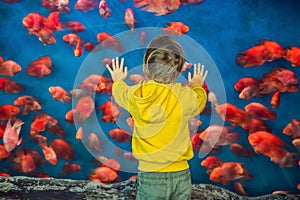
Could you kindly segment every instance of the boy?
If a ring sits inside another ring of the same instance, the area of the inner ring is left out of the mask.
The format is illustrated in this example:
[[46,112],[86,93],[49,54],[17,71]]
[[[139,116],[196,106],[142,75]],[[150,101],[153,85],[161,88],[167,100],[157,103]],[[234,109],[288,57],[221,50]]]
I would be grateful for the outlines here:
[[204,74],[204,66],[194,65],[194,71],[193,78],[189,72],[188,78],[191,88],[175,82],[183,67],[185,58],[183,50],[177,41],[167,36],[160,36],[151,41],[146,50],[143,61],[143,71],[147,79],[133,86],[128,86],[124,81],[127,76],[127,66],[123,72],[124,59],[119,63],[118,58],[112,61],[112,70],[108,65],[106,66],[110,73],[114,82],[112,90],[112,93],[117,104],[129,111],[134,121],[134,127],[132,141],[132,148],[133,154],[139,161],[139,166],[137,195],[136,199],[190,199],[191,191],[191,180],[188,162],[193,156],[193,150],[191,145],[188,124],[188,120],[197,115],[204,109],[207,98],[206,93],[202,86],[207,75],[207,70]]

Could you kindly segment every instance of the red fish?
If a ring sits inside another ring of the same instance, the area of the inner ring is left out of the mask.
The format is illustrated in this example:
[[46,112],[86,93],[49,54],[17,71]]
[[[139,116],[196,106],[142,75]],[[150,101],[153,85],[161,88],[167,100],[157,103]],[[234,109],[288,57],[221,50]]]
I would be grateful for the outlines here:
[[278,107],[280,104],[280,93],[281,95],[280,91],[275,92],[272,96],[271,101],[272,102],[270,102],[273,109],[279,108]]
[[25,115],[29,114],[29,112],[31,112],[41,110],[41,106],[37,98],[33,97],[34,96],[24,95],[26,96],[21,96],[14,100],[14,105],[19,106],[22,108],[22,114]]
[[98,138],[97,134],[93,133],[91,133],[88,135],[88,139],[86,143],[85,143],[89,150],[90,150],[95,153],[101,153],[102,151],[101,145],[101,141],[99,137]]
[[83,123],[91,114],[94,110],[95,108],[95,104],[93,98],[90,96],[85,96],[81,98],[77,102],[75,110],[79,112],[79,117],[74,119],[77,121]]
[[13,105],[7,104],[2,104],[4,105],[0,105],[0,120],[9,120],[11,118],[15,118],[16,116],[20,111],[21,110],[17,107]]
[[96,48],[95,44],[94,44],[91,42],[86,42],[88,43],[84,43],[84,49],[89,52],[90,52],[94,49]]
[[74,8],[81,11],[86,12],[90,10],[95,9],[98,5],[98,4],[97,0],[77,0],[74,6]]
[[56,43],[56,39],[55,38],[52,34],[52,32],[48,30],[43,29],[36,35],[39,37],[39,41],[43,43],[44,47],[45,46],[49,45],[54,44]]
[[13,159],[13,165],[15,169],[16,170],[17,170],[24,173],[30,173],[34,172],[36,168],[36,164],[34,159],[30,151],[28,151],[24,149],[18,149],[15,154],[15,156]]
[[103,47],[113,49],[111,50],[119,51],[117,52],[122,53],[124,49],[122,45],[120,40],[119,40],[113,36],[105,32],[102,32],[97,34],[97,40]]
[[79,36],[77,34],[73,33],[68,33],[70,34],[65,34],[63,37],[64,42],[70,45],[71,46],[75,46],[77,43]]
[[300,138],[300,122],[295,119],[292,119],[290,123],[283,129],[283,132],[284,134],[289,136],[293,138],[293,139],[298,138]]
[[69,162],[65,162],[63,166],[63,170],[61,175],[59,176],[61,177],[65,176],[67,174],[72,173],[76,173],[81,170],[81,166],[77,164],[70,164]]
[[250,150],[243,146],[237,143],[232,143],[234,144],[230,144],[230,151],[236,155],[236,156],[241,157],[247,157],[251,158],[255,156],[254,155]]
[[0,172],[0,176],[5,177],[10,177],[10,174],[4,172]]
[[6,60],[0,63],[0,75],[12,77],[13,76],[17,73],[21,71],[21,69],[22,69],[20,65],[14,61],[10,60]]
[[134,24],[136,23],[136,19],[135,19],[133,10],[131,8],[127,8],[125,11],[124,19],[124,23],[128,26],[129,26],[130,29],[133,33],[134,29]]
[[220,104],[215,107],[216,111],[224,121],[228,121],[229,122],[233,125],[236,126],[236,125],[240,125],[247,121],[248,117],[248,113],[247,112],[240,109],[232,104],[228,103],[223,103],[225,104]]
[[76,46],[74,50],[74,55],[77,57],[81,56],[82,54],[81,41],[82,40],[78,37]]
[[270,70],[269,74],[275,76],[275,78],[279,80],[283,85],[289,86],[293,86],[297,87],[298,85],[298,80],[295,73],[292,71],[284,67],[276,67],[271,70]]
[[209,178],[211,181],[225,185],[231,184],[230,183],[231,181],[240,180],[245,180],[252,179],[253,177],[247,170],[243,168],[241,163],[235,162],[224,162],[222,165],[215,168],[211,171]]
[[271,111],[271,110],[262,104],[257,102],[253,102],[248,104],[244,108],[246,112],[249,113],[252,117],[263,120],[275,120],[276,116],[276,112]]
[[71,101],[71,97],[66,91],[66,90],[59,86],[51,86],[50,88],[49,86],[49,91],[51,95],[53,98],[54,99],[59,101],[62,102],[70,103]]
[[41,171],[37,173],[36,172],[35,177],[40,178],[50,178],[50,176],[46,173],[42,171]]
[[292,143],[296,149],[300,152],[300,138],[295,138],[297,139],[293,139],[292,142]]
[[91,173],[88,175],[88,179],[92,181],[94,181],[100,183],[113,183],[118,177],[118,175],[116,171],[108,167],[99,167],[94,169],[93,169]]
[[98,92],[100,93],[111,94],[111,90],[113,82],[112,79],[102,75],[96,74],[91,74],[91,75],[84,79],[84,80],[79,87],[80,89],[83,88],[88,91],[92,93]]
[[5,79],[6,78],[0,78],[0,90],[4,90],[2,91],[9,94],[14,94],[24,92],[25,88],[24,86],[15,82],[9,78]]
[[80,115],[79,114],[76,109],[72,109],[70,110],[66,113],[65,118],[68,124],[73,124],[74,122],[74,118],[76,118],[76,115]]
[[246,119],[248,120],[244,122],[241,126],[243,129],[249,133],[252,133],[258,131],[269,131],[272,129],[269,126],[262,121],[258,119],[254,118],[248,118],[250,119]]
[[138,7],[142,7],[142,10],[149,11],[147,12],[152,12],[156,13],[157,16],[168,14],[169,14],[176,10],[180,7],[180,1],[178,0],[164,0],[160,1],[150,0],[134,0],[134,6],[138,8]]
[[0,144],[0,160],[1,160],[5,159],[9,157],[11,153],[5,149],[4,145],[2,144]]
[[146,38],[146,34],[143,30],[140,35],[141,45],[144,46],[145,44]]
[[99,13],[101,17],[102,15],[105,19],[111,16],[111,9],[109,9],[108,4],[107,6],[106,0],[100,0],[99,5]]
[[121,113],[118,105],[110,101],[107,101],[97,109],[102,111],[102,120],[105,122],[117,123],[116,122]]
[[282,57],[284,58],[290,62],[293,67],[300,66],[300,48],[295,46],[290,46],[285,49],[285,55]]
[[181,22],[167,22],[168,26],[169,27],[162,28],[162,32],[165,34],[167,34],[177,36],[177,37],[187,33],[189,30],[189,26],[188,26]]
[[261,43],[265,48],[268,53],[267,54],[267,58],[266,56],[265,60],[270,62],[280,58],[284,56],[285,51],[284,50],[279,43],[269,40],[261,40]]
[[65,23],[64,21],[64,26],[69,30],[75,33],[81,32],[85,30],[85,26],[80,23],[81,22],[75,21],[66,21]]
[[36,12],[31,12],[33,13],[29,13],[26,17],[24,17],[22,21],[23,25],[27,30],[30,33],[28,34],[33,34],[38,35],[39,32],[43,29],[44,25],[44,21],[46,18],[40,14]]
[[60,139],[55,139],[50,143],[50,147],[52,147],[56,154],[58,158],[61,158],[67,160],[75,160],[74,151],[74,150],[71,145],[64,140]]
[[131,137],[130,133],[129,133],[125,130],[120,128],[116,128],[111,130],[110,129],[109,134],[115,141],[120,142],[129,142],[131,141]]
[[47,114],[47,118],[48,118],[46,127],[49,131],[55,135],[57,135],[57,136],[65,138],[66,136],[66,134],[62,127],[58,124],[58,121],[54,118],[48,115]]

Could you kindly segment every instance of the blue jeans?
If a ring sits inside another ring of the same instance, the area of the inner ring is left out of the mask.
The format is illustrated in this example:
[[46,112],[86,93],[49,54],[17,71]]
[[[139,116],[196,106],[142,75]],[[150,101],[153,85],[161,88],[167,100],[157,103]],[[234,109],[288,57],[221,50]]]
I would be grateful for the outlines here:
[[191,198],[191,193],[192,189],[191,178],[189,169],[184,170],[176,172],[139,172],[137,180],[137,193],[136,200],[187,200]]

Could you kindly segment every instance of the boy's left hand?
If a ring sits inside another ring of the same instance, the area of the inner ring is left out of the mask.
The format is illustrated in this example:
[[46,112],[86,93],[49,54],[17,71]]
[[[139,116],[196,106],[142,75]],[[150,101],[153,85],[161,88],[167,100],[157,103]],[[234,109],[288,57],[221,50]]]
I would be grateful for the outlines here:
[[106,67],[110,73],[113,80],[114,81],[121,80],[125,80],[127,78],[127,74],[128,70],[126,66],[124,69],[124,71],[123,72],[124,58],[122,58],[120,63],[119,64],[119,60],[117,56],[116,59],[112,59],[112,70],[107,63]]

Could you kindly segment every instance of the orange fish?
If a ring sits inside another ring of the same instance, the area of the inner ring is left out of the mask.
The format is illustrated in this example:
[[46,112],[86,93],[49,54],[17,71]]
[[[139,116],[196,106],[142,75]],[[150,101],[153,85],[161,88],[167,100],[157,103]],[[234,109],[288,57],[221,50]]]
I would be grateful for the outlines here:
[[225,104],[220,104],[215,107],[216,111],[224,121],[228,121],[229,122],[233,125],[236,126],[236,125],[240,125],[247,121],[248,115],[248,113],[247,112],[240,109],[232,104],[228,103],[223,103]]
[[30,133],[31,136],[36,135],[45,130],[46,128],[46,126],[48,122],[48,115],[45,113],[41,114],[36,115],[36,116],[34,120],[31,124]]
[[70,164],[69,162],[65,162],[63,166],[63,170],[61,175],[59,176],[61,177],[65,176],[67,174],[72,173],[76,173],[81,170],[81,166],[77,164]]
[[118,175],[116,171],[108,167],[99,167],[94,169],[93,169],[91,173],[88,175],[88,179],[92,181],[94,181],[100,183],[113,183],[118,177]]
[[62,24],[63,23],[59,22],[59,12],[51,12],[47,18],[45,19],[44,24],[44,28],[48,31],[52,33],[54,33],[58,30],[61,30],[62,28]]
[[120,169],[120,163],[114,159],[110,159],[103,156],[97,156],[96,159],[97,163],[98,161],[102,167],[108,167],[116,171],[119,171]]
[[[292,143],[296,149],[300,152],[300,138],[295,138],[297,139],[293,139],[292,142]],[[299,162],[300,164],[300,159]]]
[[246,112],[250,114],[252,117],[263,120],[275,120],[276,116],[276,112],[272,111],[268,108],[262,104],[257,102],[254,102],[247,104],[244,108]]
[[58,158],[61,158],[67,160],[75,160],[74,151],[74,150],[71,145],[64,140],[60,139],[55,139],[50,143],[50,147],[52,147],[56,154]]
[[13,81],[9,78],[5,79],[6,78],[0,78],[0,90],[3,90],[3,92],[8,93],[20,93],[24,91],[25,90],[24,86]]
[[11,153],[5,149],[4,145],[2,144],[0,144],[0,160],[1,160],[5,159],[9,157]]
[[78,36],[77,41],[77,43],[75,48],[74,50],[74,54],[77,58],[78,57],[82,55],[81,40]]
[[132,117],[128,117],[126,120],[126,122],[130,129],[133,130],[134,126],[134,122]]
[[95,108],[95,104],[93,98],[90,96],[84,96],[79,99],[76,105],[76,111],[80,112],[79,113],[79,117],[77,120],[77,116],[74,120],[82,123],[89,117],[94,110]]
[[102,120],[105,122],[117,123],[116,122],[121,113],[118,105],[110,101],[107,101],[97,109],[102,111]]
[[33,63],[29,64],[29,65],[26,69],[26,73],[31,76],[33,76],[39,78],[43,78],[43,77],[51,74],[51,67],[48,67],[48,66],[44,64],[39,62],[33,61]]
[[111,11],[108,6],[106,2],[106,0],[100,0],[99,5],[99,13],[101,17],[102,15],[105,19],[111,16]]
[[83,88],[89,92],[93,93],[97,92],[98,93],[111,94],[111,91],[113,82],[111,78],[102,75],[96,74],[91,74],[91,75],[84,79],[84,80],[79,87],[79,88]]
[[98,6],[98,2],[94,0],[90,1],[90,0],[89,1],[81,0],[77,0],[74,6],[74,8],[83,12],[86,12],[95,8]]
[[124,23],[128,26],[129,26],[130,29],[133,33],[134,29],[134,24],[136,23],[136,19],[135,19],[133,10],[131,8],[127,8],[125,11],[124,18]]
[[36,166],[35,160],[31,152],[32,151],[30,151],[26,149],[18,149],[15,153],[15,154],[14,158],[13,156],[11,161],[12,161],[14,169],[23,173],[31,173],[35,171],[37,164]]
[[50,176],[44,172],[42,171],[41,171],[37,173],[36,172],[35,177],[40,178],[50,178]]
[[70,34],[65,34],[63,37],[64,42],[70,45],[71,46],[75,46],[77,43],[79,37],[78,35],[73,33],[68,33]]
[[51,31],[48,31],[44,29],[42,29],[42,30],[38,32],[37,36],[38,36],[40,42],[42,42],[44,46],[51,45],[51,44],[55,44],[56,42],[56,40],[54,36],[53,36]]
[[78,140],[82,140],[84,137],[84,135],[82,127],[80,126],[77,131],[76,134],[76,139]]
[[142,7],[142,10],[149,11],[147,12],[152,12],[156,13],[156,16],[165,15],[165,14],[169,14],[176,10],[180,7],[180,0],[163,0],[159,1],[153,0],[134,0],[134,6],[137,8]]
[[6,126],[5,122],[1,121],[0,124],[0,138],[3,138],[4,130],[5,130]]
[[89,95],[88,94],[86,90],[77,88],[78,89],[74,89],[69,91],[73,98],[74,97],[76,99],[78,99],[82,97]]
[[278,107],[280,104],[280,93],[281,95],[280,91],[275,92],[272,96],[271,101],[272,102],[270,102],[273,109],[279,108]]
[[120,142],[129,142],[131,141],[131,137],[130,133],[129,133],[125,130],[120,128],[116,128],[111,130],[110,129],[109,134],[115,141]]
[[0,105],[0,120],[9,120],[11,118],[15,118],[15,117],[20,111],[21,110],[17,107],[13,105],[7,104],[2,104],[4,105]]
[[70,0],[54,0],[56,1],[50,0],[42,0],[42,5],[46,8],[47,8],[49,12],[53,12],[57,11],[61,13],[70,13],[70,8],[68,7],[69,1]]
[[259,66],[264,64],[269,55],[266,49],[263,45],[256,45],[243,52],[239,53],[236,57],[236,64],[245,68],[247,68],[253,66]]
[[4,172],[0,172],[0,176],[5,177],[10,177],[10,174]]
[[230,144],[230,151],[236,155],[236,156],[241,157],[247,157],[251,158],[255,156],[254,155],[250,150],[243,146],[237,143],[232,143],[234,144]]
[[23,115],[27,115],[30,112],[41,110],[41,106],[39,102],[38,103],[38,99],[32,96],[24,95],[26,96],[21,96],[14,100],[14,105],[19,106],[22,108],[22,113]]
[[112,49],[113,50],[118,51],[120,53],[124,52],[122,51],[124,50],[120,40],[119,40],[113,36],[105,32],[102,32],[97,34],[97,40],[103,47]]
[[62,102],[70,103],[71,101],[71,97],[62,87],[58,86],[51,86],[50,88],[49,86],[49,91],[53,98],[54,99],[59,101]]
[[27,30],[29,34],[34,34],[36,35],[43,29],[44,25],[44,21],[46,18],[40,14],[36,12],[31,12],[33,13],[30,13],[26,16],[24,17],[22,21],[23,25]]
[[269,126],[262,121],[258,119],[252,118],[250,118],[246,120],[241,126],[243,129],[249,133],[250,133],[258,131],[269,131],[272,129]]
[[52,62],[50,57],[46,55],[47,56],[42,56],[35,60],[30,63],[29,66],[39,64],[44,65],[48,68],[51,69],[52,65]]
[[290,46],[285,49],[285,55],[282,57],[284,58],[290,62],[293,67],[300,66],[300,48],[295,46]]
[[188,26],[181,22],[168,22],[167,21],[168,27],[164,28],[162,28],[162,32],[165,34],[173,35],[174,36],[178,36],[176,37],[183,35],[181,34],[186,34],[189,30],[189,26]]
[[136,180],[137,179],[137,175],[134,175],[130,177],[126,180]]
[[74,122],[74,118],[76,118],[76,115],[79,114],[76,109],[72,109],[70,110],[66,113],[65,118],[68,124],[73,124]]
[[270,62],[280,58],[284,56],[285,51],[284,50],[279,43],[269,40],[261,40],[261,43],[265,48],[268,53],[267,54],[267,58],[266,56],[265,60]]
[[297,165],[299,159],[297,153],[293,153],[289,152],[284,149],[280,148],[274,148],[272,156],[270,156],[270,160],[275,163],[280,167],[282,168],[286,168],[293,167]]
[[102,151],[101,145],[101,141],[99,137],[98,138],[97,134],[93,133],[91,133],[88,135],[88,139],[85,144],[86,144],[86,145],[89,149],[90,150],[95,153],[101,153]]
[[201,161],[200,165],[201,163],[201,167],[202,166],[206,168],[207,168],[206,173],[209,174],[210,174],[213,169],[222,165],[224,162],[220,159],[215,156],[208,156],[208,157]]
[[211,171],[209,178],[211,181],[225,185],[231,184],[230,183],[231,181],[240,180],[245,180],[252,179],[253,177],[247,170],[242,167],[241,163],[235,162],[224,162],[222,165],[215,168]]
[[284,134],[289,136],[293,138],[293,139],[298,138],[300,138],[300,122],[295,119],[292,119],[290,123],[283,129],[283,132]]
[[85,26],[80,23],[81,22],[75,21],[65,21],[64,24],[65,27],[69,30],[75,33],[84,31],[85,30]]
[[12,77],[13,76],[17,73],[21,71],[21,69],[22,69],[20,65],[14,61],[10,60],[6,60],[0,63],[0,75]]
[[54,165],[58,164],[57,163],[57,156],[52,147],[48,147],[47,142],[47,138],[45,136],[39,135],[34,135],[33,138],[36,142],[37,141],[42,150],[44,154],[45,159],[50,163]]

